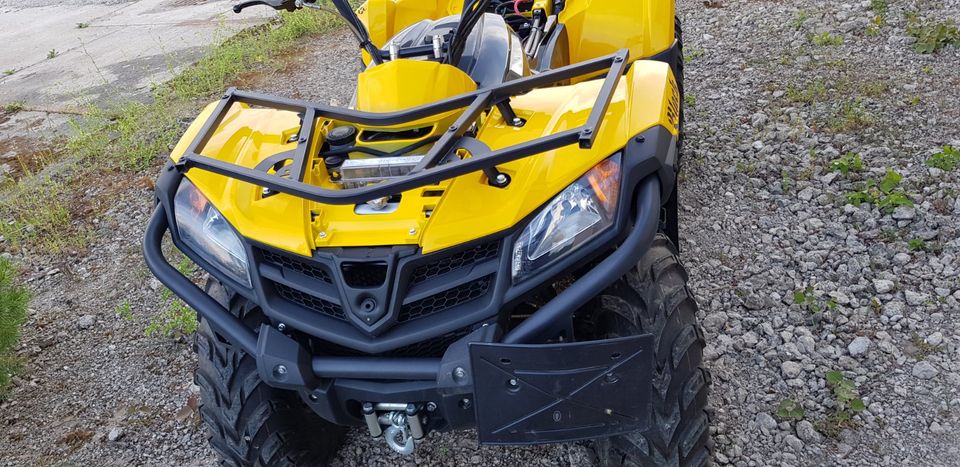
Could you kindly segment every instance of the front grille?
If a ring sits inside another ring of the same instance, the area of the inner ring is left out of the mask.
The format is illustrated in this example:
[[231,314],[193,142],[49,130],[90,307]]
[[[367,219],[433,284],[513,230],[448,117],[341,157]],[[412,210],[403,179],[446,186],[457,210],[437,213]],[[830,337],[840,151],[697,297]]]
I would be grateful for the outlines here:
[[346,263],[342,264],[341,269],[344,280],[350,287],[357,288],[373,288],[382,286],[387,278],[388,267],[386,263],[382,262],[374,263]]
[[321,314],[338,319],[346,321],[347,319],[341,306],[286,286],[281,284],[274,284],[279,295],[284,299]]
[[403,306],[398,317],[398,322],[407,322],[434,314],[477,299],[486,294],[492,279],[492,274],[484,277],[430,296]]
[[[470,328],[464,328],[430,339],[405,346],[386,352],[374,355],[378,357],[419,358],[441,358],[448,347],[458,340],[473,332]],[[351,357],[372,355],[333,343],[314,339],[312,348],[315,353]]]
[[438,358],[442,357],[448,347],[471,332],[470,329],[463,329],[439,336],[435,338],[413,344],[390,351],[384,356],[399,357],[427,357]]
[[284,268],[292,270],[317,280],[328,283],[332,283],[331,276],[326,270],[307,260],[303,260],[265,250],[261,250],[265,262]]
[[499,249],[499,243],[496,241],[471,248],[458,253],[418,267],[416,268],[411,277],[411,283],[414,285],[418,284],[460,268],[468,266],[497,256]]

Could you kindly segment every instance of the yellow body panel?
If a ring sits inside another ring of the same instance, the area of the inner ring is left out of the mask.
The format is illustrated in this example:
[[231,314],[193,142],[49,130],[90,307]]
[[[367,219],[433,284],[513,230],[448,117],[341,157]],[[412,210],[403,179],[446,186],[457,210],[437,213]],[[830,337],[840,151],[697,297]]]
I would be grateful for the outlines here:
[[357,9],[358,16],[368,28],[371,40],[377,47],[383,48],[388,40],[403,29],[424,19],[436,19],[461,13],[463,5],[463,0],[369,0]]
[[569,42],[569,63],[576,63],[610,54],[627,47],[633,60],[652,56],[670,48],[674,42],[675,14],[675,1],[655,0],[567,0],[565,8],[559,13],[559,22],[565,25],[567,38]]
[[[672,73],[668,65],[660,62],[642,61],[635,63],[619,85],[592,149],[585,150],[573,145],[497,167],[512,176],[513,182],[504,189],[488,186],[482,173],[469,174],[453,180],[440,205],[431,218],[421,242],[424,252],[439,250],[509,229],[544,204],[603,159],[621,150],[629,139],[654,125],[663,125],[676,135],[675,122],[670,120],[666,109],[675,93],[670,84]],[[516,112],[528,121],[523,128],[507,126],[494,110],[477,136],[494,150],[582,125],[591,111],[602,82],[590,81],[574,85],[542,89],[514,98],[511,102]]]
[[[324,205],[281,194],[263,198],[258,186],[195,169],[186,174],[244,237],[301,255],[309,255],[314,248],[419,244],[425,253],[444,249],[511,228],[600,161],[622,149],[631,137],[653,126],[662,125],[675,132],[677,96],[670,67],[662,62],[640,61],[633,64],[616,91],[593,150],[583,150],[574,145],[505,164],[499,168],[512,176],[514,182],[504,189],[490,187],[481,172],[464,175],[435,187],[425,187],[403,193],[399,209],[389,214],[357,215],[354,206]],[[594,103],[602,83],[591,81],[569,86],[540,89],[512,99],[512,106],[528,123],[522,128],[506,126],[496,110],[480,123],[478,138],[494,150],[583,125]],[[272,155],[295,148],[295,144],[284,143],[299,129],[297,114],[235,105],[202,154],[249,167]],[[320,160],[311,161],[305,182],[334,189]],[[212,105],[201,114],[171,155],[177,161],[213,109]],[[331,122],[321,122],[313,146],[318,148]],[[378,149],[409,145],[411,141],[391,141]],[[428,138],[449,125],[436,125]]]
[[475,91],[478,87],[471,77],[456,67],[432,61],[408,60],[401,59],[389,62],[366,70],[358,76],[357,99],[357,109],[362,111],[384,113],[402,110],[424,105],[457,95]]

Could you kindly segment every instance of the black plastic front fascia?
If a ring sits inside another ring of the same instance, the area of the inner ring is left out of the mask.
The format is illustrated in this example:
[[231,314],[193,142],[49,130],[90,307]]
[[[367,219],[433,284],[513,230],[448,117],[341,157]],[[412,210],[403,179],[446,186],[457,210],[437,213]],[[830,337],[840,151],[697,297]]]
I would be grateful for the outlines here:
[[[633,195],[640,181],[654,173],[659,177],[662,190],[672,189],[675,179],[675,138],[665,127],[655,126],[632,138],[625,147],[622,160],[621,201],[613,226],[571,253],[516,284],[512,284],[510,265],[513,242],[538,209],[511,229],[454,248],[460,250],[485,242],[496,240],[500,242],[500,260],[490,298],[482,308],[463,306],[444,311],[425,319],[398,324],[377,336],[363,332],[352,324],[299,307],[266,292],[262,278],[255,268],[251,271],[252,290],[239,284],[183,244],[175,228],[173,198],[183,174],[168,164],[157,182],[157,195],[167,214],[173,243],[192,260],[231,289],[263,307],[267,316],[317,338],[369,354],[379,354],[481,323],[496,321],[501,311],[506,311],[559,278],[609,252],[623,240],[632,224]],[[243,238],[245,247],[253,269],[259,261],[253,247],[266,248]],[[419,261],[422,255],[410,261]],[[444,254],[452,249],[435,253]]]

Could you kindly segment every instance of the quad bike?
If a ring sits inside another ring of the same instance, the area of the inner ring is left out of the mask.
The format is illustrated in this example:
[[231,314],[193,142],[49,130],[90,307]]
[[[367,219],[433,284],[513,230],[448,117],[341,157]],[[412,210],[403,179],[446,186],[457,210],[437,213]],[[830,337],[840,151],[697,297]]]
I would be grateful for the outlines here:
[[[480,444],[517,445],[587,440],[602,465],[702,465],[709,462],[707,394],[710,379],[701,362],[704,342],[684,269],[677,257],[677,201],[683,72],[680,29],[673,2],[661,0],[465,0],[370,0],[354,12],[346,0],[329,0],[359,41],[363,65],[352,106],[339,108],[230,89],[189,127],[157,182],[157,207],[147,229],[144,254],[151,271],[199,314],[197,383],[201,389],[201,414],[214,449],[231,465],[324,465],[337,450],[348,426],[360,426],[401,454],[410,454],[428,432],[476,428]],[[160,248],[167,232],[178,249],[210,275],[202,289],[170,265]],[[277,9],[328,8],[306,0],[258,0],[235,6],[267,5]]]

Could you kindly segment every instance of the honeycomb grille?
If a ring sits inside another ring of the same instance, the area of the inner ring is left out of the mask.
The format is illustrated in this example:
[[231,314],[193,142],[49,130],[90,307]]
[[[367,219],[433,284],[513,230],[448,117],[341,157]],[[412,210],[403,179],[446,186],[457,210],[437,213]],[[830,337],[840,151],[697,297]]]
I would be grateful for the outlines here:
[[676,127],[679,125],[680,108],[680,100],[679,89],[676,81],[672,76],[669,81],[670,93],[667,109],[667,117],[670,123]]
[[276,289],[279,295],[286,300],[297,304],[305,308],[330,317],[346,321],[347,319],[341,306],[280,284],[276,284]]
[[415,343],[389,352],[387,356],[396,357],[427,357],[438,358],[442,357],[448,347],[458,340],[470,333],[470,329],[463,329],[446,334],[426,341]]
[[344,263],[341,268],[344,280],[350,287],[361,288],[373,288],[382,286],[386,280],[388,271],[388,267],[386,263],[379,262],[375,263]]
[[471,248],[461,252],[425,265],[420,266],[412,273],[411,280],[412,284],[418,284],[433,278],[463,267],[497,256],[499,249],[499,242],[492,242],[486,244]]
[[402,307],[397,322],[406,322],[425,317],[477,299],[485,295],[490,285],[492,275],[482,278],[408,304]]
[[263,258],[265,262],[270,263],[283,268],[292,270],[317,280],[328,283],[333,283],[330,274],[325,270],[309,262],[284,255],[277,254],[266,250],[262,250]]

